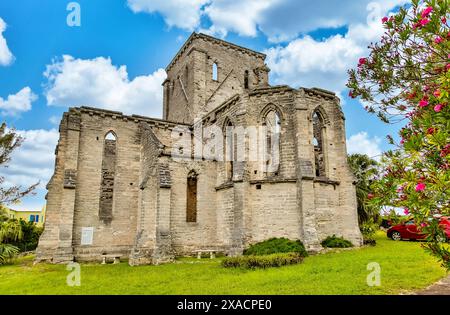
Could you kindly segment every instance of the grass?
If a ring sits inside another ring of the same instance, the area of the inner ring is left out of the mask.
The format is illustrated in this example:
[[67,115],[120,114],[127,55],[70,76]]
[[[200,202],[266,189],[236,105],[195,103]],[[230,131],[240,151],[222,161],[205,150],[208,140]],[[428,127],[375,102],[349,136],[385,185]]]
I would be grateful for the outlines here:
[[[32,257],[20,258],[14,265],[0,266],[0,294],[182,294],[226,294],[358,294],[392,294],[405,293],[423,288],[435,282],[446,275],[444,269],[440,267],[436,260],[424,251],[418,242],[395,242],[390,240],[383,234],[377,234],[377,247],[367,247],[349,250],[338,250],[306,258],[302,264],[263,270],[226,269],[220,266],[220,259],[205,259],[199,260],[188,258],[179,259],[176,263],[157,266],[147,266],[131,267],[126,263],[114,265],[81,264],[81,287],[71,287],[66,284],[66,278],[69,273],[64,265],[40,264],[33,266]],[[366,284],[367,266],[369,262],[378,262],[381,267],[381,287],[370,287]]]

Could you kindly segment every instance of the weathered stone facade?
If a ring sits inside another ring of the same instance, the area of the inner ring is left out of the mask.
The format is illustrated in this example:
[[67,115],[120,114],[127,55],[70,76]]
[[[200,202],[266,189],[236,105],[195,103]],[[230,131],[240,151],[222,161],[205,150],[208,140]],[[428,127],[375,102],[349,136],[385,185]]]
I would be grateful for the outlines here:
[[[86,107],[72,108],[64,114],[60,127],[60,137],[56,152],[55,172],[48,185],[47,220],[37,251],[37,261],[63,262],[75,259],[81,261],[100,261],[102,254],[122,254],[133,265],[171,261],[177,255],[191,254],[195,249],[219,249],[230,255],[238,255],[247,245],[273,237],[301,239],[310,250],[320,250],[320,240],[334,233],[350,240],[357,246],[361,244],[361,236],[358,228],[354,179],[347,164],[345,126],[339,99],[333,93],[323,90],[269,85],[265,55],[206,35],[193,33],[167,68],[167,79],[164,83],[163,120]],[[257,151],[278,147],[277,153],[262,159],[240,158],[253,155],[252,141],[258,143]],[[208,146],[208,141],[219,138],[219,146]],[[219,151],[230,159],[217,159]]]

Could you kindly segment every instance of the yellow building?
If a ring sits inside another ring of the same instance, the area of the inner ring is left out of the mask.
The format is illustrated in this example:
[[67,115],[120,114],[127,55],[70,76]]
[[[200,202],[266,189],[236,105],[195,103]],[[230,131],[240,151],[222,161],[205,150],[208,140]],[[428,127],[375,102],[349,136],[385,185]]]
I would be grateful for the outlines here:
[[21,219],[28,222],[35,222],[37,226],[43,226],[45,220],[46,206],[44,206],[40,211],[22,210],[16,210],[8,208],[6,210],[10,218],[19,219]]

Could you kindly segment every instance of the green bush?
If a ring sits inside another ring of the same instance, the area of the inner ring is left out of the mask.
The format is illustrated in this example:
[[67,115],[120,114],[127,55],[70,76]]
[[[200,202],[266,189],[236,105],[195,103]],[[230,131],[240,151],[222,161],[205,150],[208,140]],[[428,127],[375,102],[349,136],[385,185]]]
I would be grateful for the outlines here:
[[19,223],[21,227],[22,235],[21,239],[15,240],[11,240],[7,242],[15,246],[22,252],[30,251],[35,250],[38,244],[39,238],[43,231],[43,227],[39,227],[33,222],[28,222],[20,219]]
[[341,237],[338,237],[335,235],[331,236],[329,236],[324,240],[323,240],[321,244],[323,247],[334,248],[344,248],[353,247],[353,244],[349,241]]
[[360,230],[363,236],[363,244],[366,245],[374,246],[376,245],[376,241],[374,237],[375,234],[378,229],[379,231],[379,225],[375,223],[374,222],[373,220],[369,220],[369,221],[364,223],[360,225]]
[[252,245],[244,251],[244,256],[254,255],[252,256],[268,255],[278,253],[297,253],[303,257],[307,257],[308,255],[303,244],[300,240],[294,241],[290,240],[286,238],[272,238],[265,241],[257,243]]
[[237,268],[252,269],[261,268],[278,267],[295,264],[302,262],[303,258],[299,253],[294,253],[281,253],[266,255],[262,255],[258,256],[254,255],[249,256],[229,257],[222,260],[222,266],[228,268]]

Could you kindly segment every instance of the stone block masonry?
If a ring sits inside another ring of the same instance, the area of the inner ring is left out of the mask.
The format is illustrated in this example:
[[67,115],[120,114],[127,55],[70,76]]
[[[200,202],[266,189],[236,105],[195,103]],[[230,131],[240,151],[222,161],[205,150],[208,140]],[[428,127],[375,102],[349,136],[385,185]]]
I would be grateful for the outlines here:
[[[166,69],[168,76],[164,83],[163,120],[88,107],[71,108],[62,118],[54,173],[47,187],[47,221],[38,246],[36,260],[57,263],[71,261],[101,261],[104,255],[118,255],[129,258],[130,265],[166,263],[178,255],[192,255],[195,250],[218,250],[230,255],[240,255],[248,245],[273,237],[283,237],[302,240],[310,251],[320,250],[321,239],[333,234],[345,237],[358,246],[362,239],[358,228],[354,179],[347,163],[345,123],[339,100],[333,93],[317,88],[292,88],[288,86],[270,86],[268,79],[269,70],[265,63],[266,55],[206,35],[193,33]],[[254,152],[264,153],[257,159],[250,158]],[[216,145],[208,148],[207,142],[215,139]],[[225,161],[221,157],[231,157]]]

